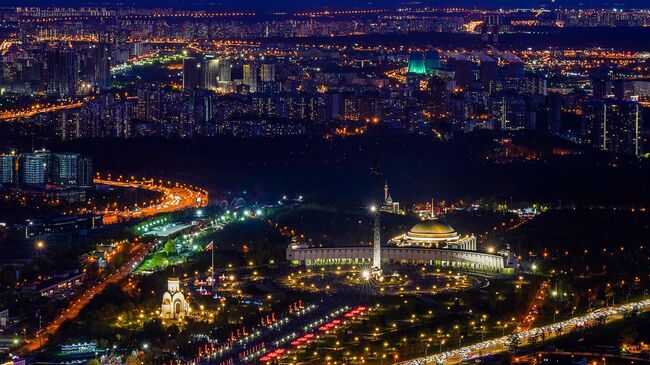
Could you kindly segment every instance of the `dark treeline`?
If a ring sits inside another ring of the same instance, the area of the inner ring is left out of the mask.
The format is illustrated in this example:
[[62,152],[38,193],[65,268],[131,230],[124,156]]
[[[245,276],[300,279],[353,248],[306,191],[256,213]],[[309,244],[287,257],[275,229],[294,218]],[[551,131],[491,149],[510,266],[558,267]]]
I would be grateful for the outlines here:
[[[341,204],[357,207],[370,201],[374,184],[370,169],[376,159],[377,149],[374,135],[355,138],[328,140],[318,137],[296,137],[246,140],[229,138],[215,138],[196,140],[168,139],[86,140],[64,143],[49,143],[47,147],[55,150],[80,152],[93,157],[96,171],[129,174],[187,182],[210,189],[214,199],[241,196],[250,201],[272,201],[283,195],[303,195],[310,201]],[[504,202],[512,204],[534,202],[547,204],[553,207],[644,207],[650,203],[650,188],[647,184],[650,172],[646,162],[589,152],[570,156],[552,156],[536,161],[495,164],[485,158],[494,148],[494,136],[482,133],[462,136],[445,142],[422,136],[386,135],[381,137],[381,167],[384,178],[388,180],[393,198],[407,205],[432,199],[454,202],[462,201]]]

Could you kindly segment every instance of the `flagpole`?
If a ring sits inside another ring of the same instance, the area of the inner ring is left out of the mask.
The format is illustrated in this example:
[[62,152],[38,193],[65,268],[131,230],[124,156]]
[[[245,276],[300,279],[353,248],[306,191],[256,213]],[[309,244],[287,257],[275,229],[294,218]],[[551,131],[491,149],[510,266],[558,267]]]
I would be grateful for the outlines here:
[[211,271],[212,285],[213,290],[214,288],[214,243],[212,240],[211,245]]

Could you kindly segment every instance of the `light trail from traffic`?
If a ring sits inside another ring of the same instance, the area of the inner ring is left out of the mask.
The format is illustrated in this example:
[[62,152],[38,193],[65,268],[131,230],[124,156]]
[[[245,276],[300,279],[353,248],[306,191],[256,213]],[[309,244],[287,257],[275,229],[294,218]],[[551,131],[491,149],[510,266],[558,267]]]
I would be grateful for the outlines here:
[[17,110],[13,110],[0,112],[0,120],[7,120],[7,121],[24,118],[28,118],[37,115],[37,114],[53,112],[61,110],[74,109],[80,108],[84,103],[80,101],[74,101],[69,103],[64,103],[57,105],[48,105],[40,106],[36,105],[26,109]]
[[93,180],[95,184],[105,185],[124,188],[139,188],[162,193],[163,197],[159,203],[122,210],[114,210],[106,209],[97,213],[102,214],[104,224],[110,224],[125,221],[136,218],[145,218],[164,213],[169,213],[189,208],[194,208],[205,207],[208,203],[208,195],[207,191],[191,186],[185,185],[177,183],[173,184],[168,181],[166,186],[161,180],[158,185],[151,179],[135,180],[137,179],[125,180],[113,180],[109,177],[104,179],[98,177]]
[[28,340],[26,344],[18,350],[19,353],[28,353],[38,350],[44,346],[49,340],[48,336],[55,334],[63,323],[67,320],[75,319],[84,307],[98,294],[102,292],[109,284],[114,284],[119,282],[128,276],[142,261],[146,255],[150,246],[143,244],[137,244],[131,251],[133,257],[116,272],[110,275],[89,288],[73,302],[63,312],[44,328],[38,332],[34,338]]
[[645,300],[613,307],[600,309],[593,312],[563,321],[540,327],[535,328],[515,334],[509,336],[505,336],[433,355],[413,359],[397,363],[399,365],[453,364],[456,364],[468,359],[480,357],[490,354],[504,352],[514,346],[515,342],[520,345],[524,345],[535,339],[543,338],[544,342],[578,328],[600,321],[607,323],[622,319],[626,313],[633,311],[650,311],[650,299]]
[[10,49],[16,42],[14,40],[6,39],[7,40],[3,40],[0,44],[0,55],[3,55],[7,53]]
[[543,281],[538,291],[534,296],[530,304],[525,316],[522,320],[520,324],[515,328],[515,333],[522,332],[526,331],[531,329],[534,322],[537,318],[539,308],[541,307],[546,297],[546,292],[549,286],[548,281]]

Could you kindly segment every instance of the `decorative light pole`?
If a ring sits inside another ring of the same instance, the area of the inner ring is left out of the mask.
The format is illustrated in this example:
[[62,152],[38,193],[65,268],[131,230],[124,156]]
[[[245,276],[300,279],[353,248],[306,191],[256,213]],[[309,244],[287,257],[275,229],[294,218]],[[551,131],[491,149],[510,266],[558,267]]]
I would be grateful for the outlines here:
[[381,254],[380,231],[380,213],[378,209],[375,205],[370,206],[370,211],[373,216],[373,226],[374,236],[373,247],[372,270],[373,274],[378,276],[381,275],[382,268],[381,267]]

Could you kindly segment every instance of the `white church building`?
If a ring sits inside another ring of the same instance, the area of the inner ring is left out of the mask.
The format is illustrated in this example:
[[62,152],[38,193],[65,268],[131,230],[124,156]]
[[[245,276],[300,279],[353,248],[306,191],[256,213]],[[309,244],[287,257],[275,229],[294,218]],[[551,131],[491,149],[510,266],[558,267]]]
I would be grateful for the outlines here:
[[184,294],[180,290],[180,281],[178,277],[172,277],[168,279],[168,289],[163,295],[161,310],[161,317],[167,319],[182,319],[189,314],[190,310],[189,304],[186,299]]

